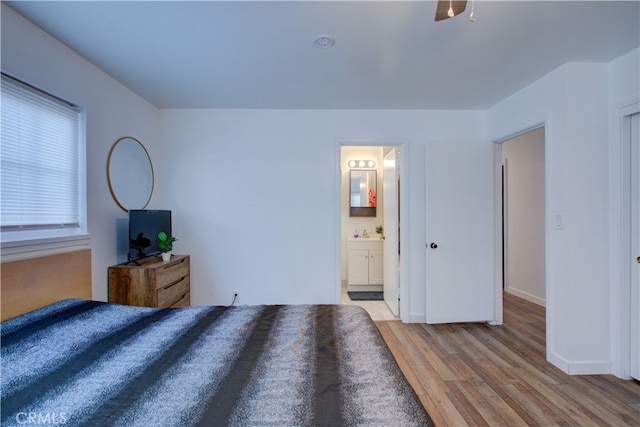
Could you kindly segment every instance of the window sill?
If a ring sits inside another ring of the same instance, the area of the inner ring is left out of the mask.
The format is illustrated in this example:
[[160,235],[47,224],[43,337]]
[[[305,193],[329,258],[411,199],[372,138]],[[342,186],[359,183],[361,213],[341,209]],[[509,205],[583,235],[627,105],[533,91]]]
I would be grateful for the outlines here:
[[90,248],[90,236],[86,234],[72,236],[47,238],[17,241],[1,242],[1,262],[7,262],[44,256]]

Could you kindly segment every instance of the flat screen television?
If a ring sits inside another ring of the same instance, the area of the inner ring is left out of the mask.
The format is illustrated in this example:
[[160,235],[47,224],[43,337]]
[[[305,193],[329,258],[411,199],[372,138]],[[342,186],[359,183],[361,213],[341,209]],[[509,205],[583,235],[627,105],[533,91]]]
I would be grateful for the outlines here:
[[171,210],[129,210],[129,246],[128,259],[130,262],[145,257],[156,255],[162,252],[158,246],[158,233],[163,231],[169,236],[171,236]]

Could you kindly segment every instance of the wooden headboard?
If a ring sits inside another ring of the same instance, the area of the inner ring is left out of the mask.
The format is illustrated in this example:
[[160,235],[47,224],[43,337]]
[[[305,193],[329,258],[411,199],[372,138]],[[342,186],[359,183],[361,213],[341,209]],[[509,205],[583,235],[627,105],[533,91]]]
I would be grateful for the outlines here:
[[0,294],[1,304],[0,316],[1,320],[5,320],[63,299],[74,298],[91,299],[92,295],[91,284],[91,249],[85,249],[77,251],[69,252],[46,256],[2,263],[0,278]]

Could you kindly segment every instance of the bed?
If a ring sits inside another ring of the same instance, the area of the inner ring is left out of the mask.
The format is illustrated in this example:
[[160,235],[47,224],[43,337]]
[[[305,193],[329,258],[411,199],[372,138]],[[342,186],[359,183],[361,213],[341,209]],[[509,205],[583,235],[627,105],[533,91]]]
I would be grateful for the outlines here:
[[162,426],[428,426],[434,424],[403,375],[369,315],[360,307],[341,305],[205,306],[165,309],[128,306],[74,298],[57,302],[2,322],[1,425],[47,424],[65,425]]

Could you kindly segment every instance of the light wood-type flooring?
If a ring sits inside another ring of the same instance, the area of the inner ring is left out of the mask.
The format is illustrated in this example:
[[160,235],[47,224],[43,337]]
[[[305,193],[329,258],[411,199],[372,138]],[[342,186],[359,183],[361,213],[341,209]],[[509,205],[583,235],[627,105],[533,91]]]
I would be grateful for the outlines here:
[[640,383],[636,381],[625,381],[610,375],[575,376],[565,374],[545,360],[545,308],[505,293],[504,300],[504,324],[498,327],[480,323],[431,325],[421,324],[404,324],[398,321],[376,321],[377,325],[403,371],[437,426],[557,426],[640,426]]

